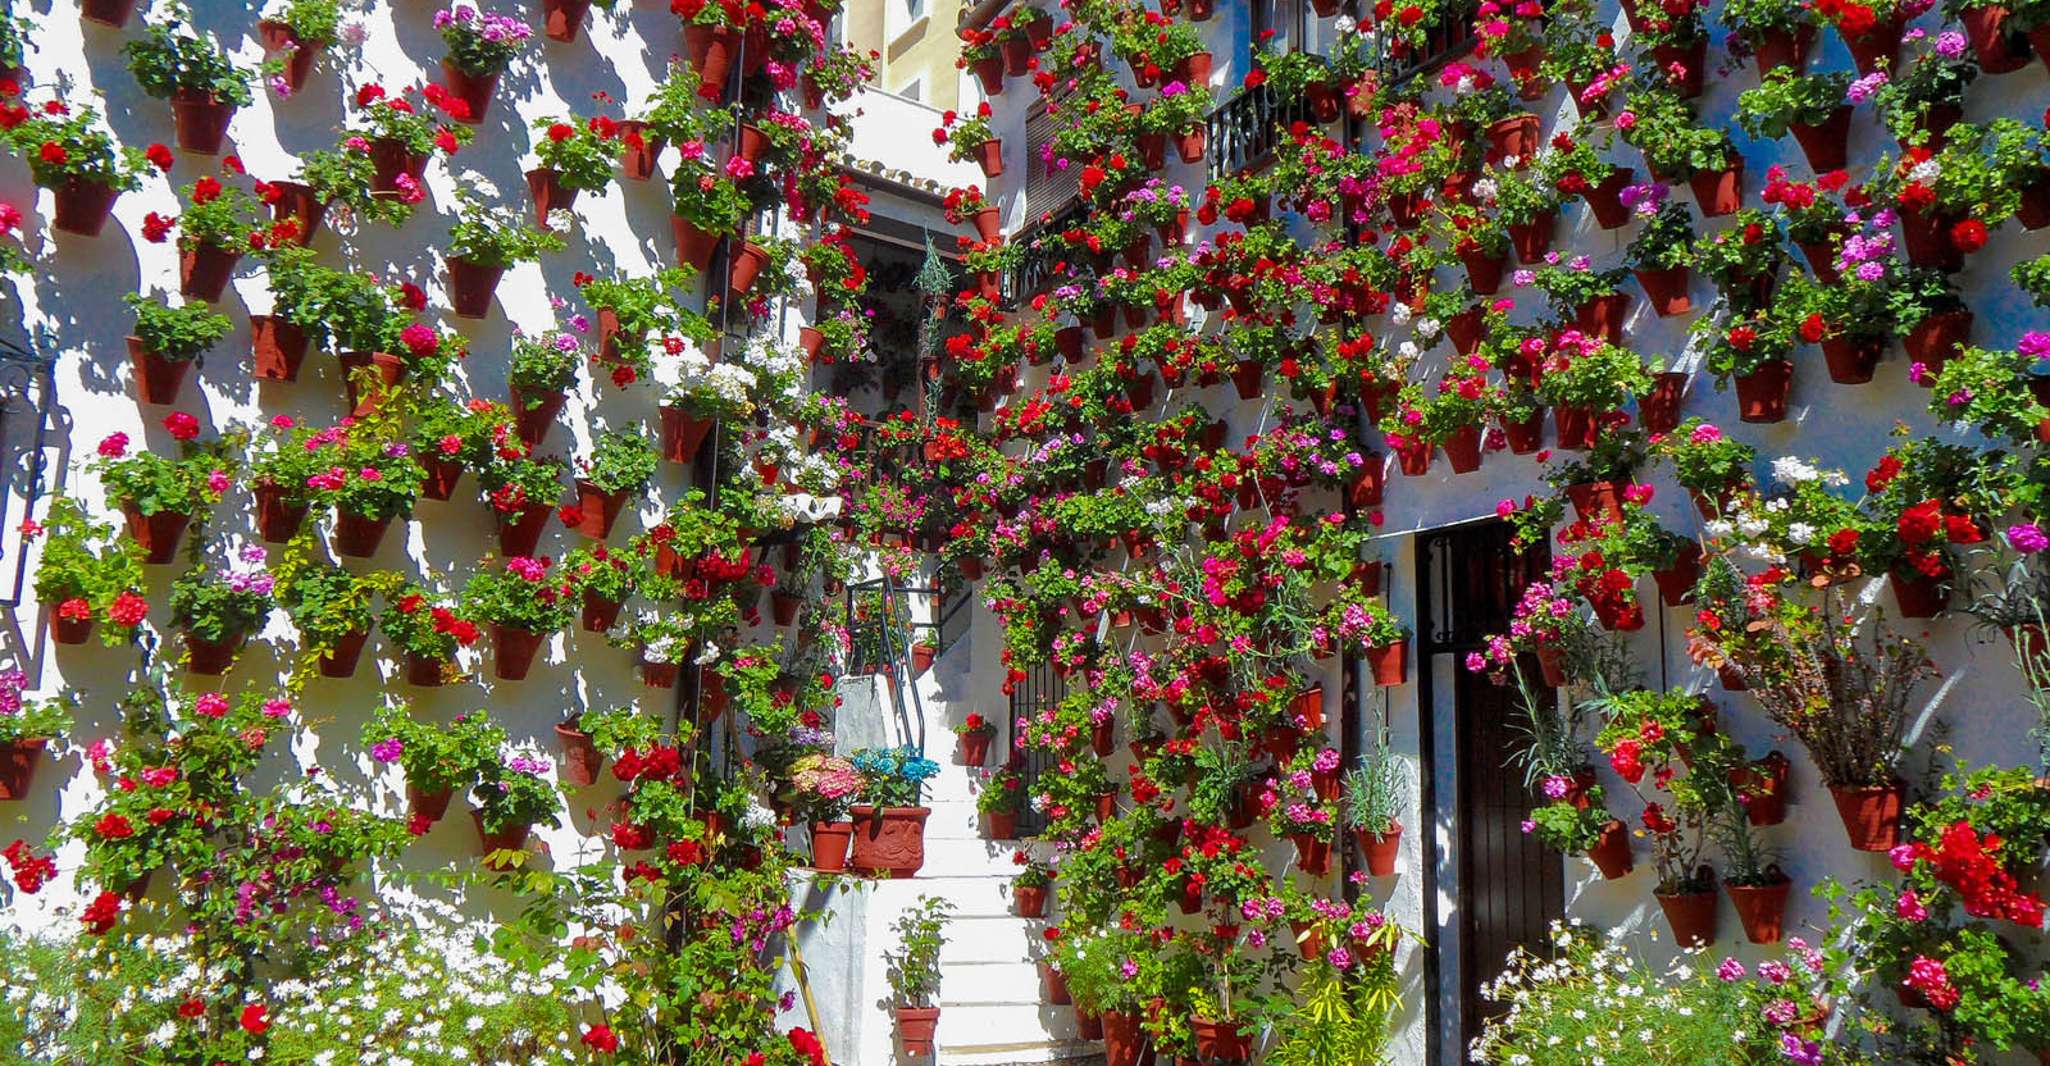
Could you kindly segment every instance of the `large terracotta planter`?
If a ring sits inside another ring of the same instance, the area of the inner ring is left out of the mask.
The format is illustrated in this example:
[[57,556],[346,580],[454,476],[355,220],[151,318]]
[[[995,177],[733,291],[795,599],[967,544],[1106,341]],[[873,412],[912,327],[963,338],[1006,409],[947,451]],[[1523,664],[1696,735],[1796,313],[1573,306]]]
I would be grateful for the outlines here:
[[1587,856],[1597,867],[1605,879],[1614,880],[1629,875],[1634,865],[1630,847],[1628,831],[1620,821],[1612,819],[1606,826],[1596,844],[1588,850]]
[[822,871],[840,871],[845,869],[853,830],[852,823],[842,821],[830,823],[813,822],[810,827],[813,868]]
[[251,328],[253,376],[262,381],[295,382],[310,342],[302,329],[282,316],[251,314],[250,319]]
[[486,867],[495,870],[510,868],[510,863],[493,863],[489,857],[498,852],[509,852],[523,850],[530,836],[531,826],[525,825],[511,826],[494,833],[485,831],[481,811],[473,808],[470,812],[475,825],[479,841],[479,856],[484,858]]
[[1403,829],[1399,822],[1392,824],[1387,833],[1373,833],[1362,830],[1355,830],[1355,838],[1362,855],[1369,876],[1386,877],[1395,875]]
[[1711,889],[1699,892],[1672,894],[1658,893],[1654,894],[1674,933],[1677,943],[1683,947],[1704,947],[1716,941],[1717,894]]
[[202,243],[192,248],[182,250],[180,257],[180,294],[187,298],[209,303],[217,302],[223,295],[242,254],[238,251]]
[[1752,374],[1734,376],[1741,421],[1749,423],[1778,423],[1785,419],[1792,386],[1793,366],[1791,361],[1782,359],[1764,362]]
[[146,348],[141,339],[132,336],[125,338],[136,383],[137,398],[140,403],[160,406],[175,403],[180,388],[192,364],[192,360],[170,359]]
[[1830,786],[1831,796],[1848,835],[1850,846],[1857,850],[1881,852],[1890,850],[1898,842],[1899,824],[1906,787],[1904,782],[1897,780],[1888,785],[1859,787]]
[[499,81],[499,74],[495,72],[479,75],[470,74],[444,58],[442,65],[444,87],[464,104],[468,113],[458,120],[470,125],[480,124],[488,111]]
[[931,1055],[934,1051],[934,1037],[940,1009],[936,1007],[930,1008],[918,1008],[898,1006],[893,1008],[899,1041],[905,1054],[911,1056]]
[[370,518],[337,511],[334,531],[331,544],[337,554],[357,558],[369,558],[375,554],[391,521],[389,518]]
[[604,759],[590,736],[569,723],[556,723],[553,728],[563,756],[562,777],[565,783],[578,788],[588,787],[596,783]]
[[160,511],[145,516],[132,504],[123,502],[121,506],[128,534],[143,551],[145,564],[162,565],[172,561],[191,516],[180,512]]
[[925,822],[932,810],[926,807],[887,807],[857,806],[852,809],[853,835],[849,864],[850,869],[866,874],[885,874],[894,878],[914,877],[923,864]]
[[0,744],[0,801],[14,801],[24,799],[27,795],[37,767],[49,742],[44,738],[26,738]]
[[534,659],[547,634],[494,623],[492,627],[494,642],[494,674],[499,680],[514,681],[524,680],[530,670]]
[[86,237],[98,237],[103,230],[121,190],[103,184],[76,179],[67,179],[62,183],[52,187],[54,202],[52,225],[58,231]]
[[348,678],[354,675],[369,634],[367,630],[345,634],[337,639],[334,645],[321,655],[318,667],[321,676],[329,678]]
[[1767,885],[1741,886],[1724,881],[1724,887],[1743,926],[1748,940],[1755,944],[1776,944],[1782,940],[1784,914],[1792,885],[1791,881],[1774,865],[1767,872],[1779,878]]
[[228,126],[236,110],[234,105],[218,99],[212,93],[180,89],[174,91],[170,100],[174,116],[175,140],[182,151],[204,155],[218,155],[224,143]]

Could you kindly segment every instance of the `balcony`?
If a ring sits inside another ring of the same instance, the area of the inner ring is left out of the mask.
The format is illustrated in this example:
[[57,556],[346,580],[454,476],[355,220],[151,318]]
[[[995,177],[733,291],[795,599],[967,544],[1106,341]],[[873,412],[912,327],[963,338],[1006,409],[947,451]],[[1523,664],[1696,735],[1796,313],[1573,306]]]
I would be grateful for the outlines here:
[[1210,175],[1215,178],[1247,171],[1267,162],[1287,127],[1299,119],[1309,121],[1307,104],[1300,99],[1284,105],[1277,101],[1273,92],[1266,84],[1243,90],[1214,111],[1207,120],[1207,162]]
[[1013,306],[1052,286],[1055,280],[1053,268],[1057,262],[1074,260],[1072,256],[1062,250],[1034,250],[1029,244],[1037,235],[1059,232],[1086,220],[1088,216],[1086,205],[1078,197],[1061,208],[1045,224],[1014,236],[1012,241],[1026,246],[1022,258],[1005,280],[1005,296]]

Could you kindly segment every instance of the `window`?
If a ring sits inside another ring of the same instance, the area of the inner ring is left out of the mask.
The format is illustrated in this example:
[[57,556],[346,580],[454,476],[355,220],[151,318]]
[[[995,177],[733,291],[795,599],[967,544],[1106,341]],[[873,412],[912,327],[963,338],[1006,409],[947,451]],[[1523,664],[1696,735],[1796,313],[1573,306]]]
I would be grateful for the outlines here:
[[1030,218],[1058,208],[1074,196],[1077,190],[1076,178],[1073,170],[1054,170],[1045,160],[1043,150],[1056,131],[1056,119],[1048,114],[1043,103],[1035,104],[1026,121],[1026,177],[1024,189],[1026,211]]
[[885,43],[891,43],[926,16],[926,0],[884,0],[885,22]]

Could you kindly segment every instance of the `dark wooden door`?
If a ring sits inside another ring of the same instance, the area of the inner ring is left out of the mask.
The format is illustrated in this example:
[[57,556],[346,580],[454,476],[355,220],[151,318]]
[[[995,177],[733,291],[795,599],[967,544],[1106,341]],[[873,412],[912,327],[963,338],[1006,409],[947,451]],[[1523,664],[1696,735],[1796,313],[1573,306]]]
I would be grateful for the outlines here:
[[1496,686],[1487,676],[1461,670],[1456,681],[1459,887],[1463,1033],[1467,1041],[1478,1035],[1483,1019],[1498,1009],[1481,997],[1480,986],[1499,977],[1509,951],[1520,945],[1540,954],[1548,946],[1548,924],[1565,913],[1562,859],[1521,830],[1521,824],[1537,802],[1520,766],[1511,765],[1510,755],[1523,741],[1515,725],[1523,718],[1515,686]]

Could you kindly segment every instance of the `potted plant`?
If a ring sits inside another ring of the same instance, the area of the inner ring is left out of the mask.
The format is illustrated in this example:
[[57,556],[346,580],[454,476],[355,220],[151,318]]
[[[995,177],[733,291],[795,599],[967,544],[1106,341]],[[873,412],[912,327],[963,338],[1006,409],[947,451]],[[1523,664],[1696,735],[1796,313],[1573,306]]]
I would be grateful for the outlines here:
[[578,285],[579,293],[596,314],[599,333],[598,360],[609,365],[633,367],[637,376],[649,370],[647,354],[650,340],[660,338],[666,351],[671,335],[696,341],[702,346],[713,340],[712,332],[702,318],[680,307],[671,292],[688,284],[691,273],[679,266],[658,272],[651,277],[588,278]]
[[177,244],[181,254],[180,293],[184,297],[211,303],[219,299],[245,249],[261,249],[270,238],[269,232],[255,225],[256,201],[248,194],[211,177],[203,177],[186,187],[182,195],[187,206],[175,221],[179,232]]
[[847,819],[848,807],[864,783],[849,760],[823,752],[814,752],[800,757],[791,767],[790,779],[795,791],[795,807],[810,827],[813,867],[823,872],[845,870],[854,826]]
[[940,953],[945,941],[944,935],[953,905],[944,899],[921,895],[916,903],[904,910],[892,924],[898,940],[896,948],[885,952],[886,973],[892,989],[892,1010],[901,1046],[907,1055],[933,1054],[933,1036],[941,1008],[933,1004],[940,990]]
[[[424,201],[427,191],[421,182],[426,164],[436,151],[452,156],[475,137],[475,131],[461,121],[452,126],[435,117],[436,112],[456,119],[455,112],[466,105],[435,84],[420,92],[423,104],[417,107],[411,100],[415,89],[392,94],[375,82],[357,88],[353,100],[364,125],[345,130],[341,151],[362,153],[372,164],[371,194],[411,205]],[[402,221],[405,213],[398,213],[395,218]]]
[[1717,376],[1718,389],[1735,382],[1742,421],[1757,423],[1783,422],[1793,382],[1794,364],[1787,358],[1792,348],[1793,329],[1771,309],[1762,309],[1721,319],[1706,315],[1695,323],[1694,333],[1705,348],[1704,366]]
[[273,90],[283,97],[288,97],[303,89],[314,64],[322,53],[343,40],[342,19],[343,5],[337,0],[283,0],[282,4],[258,22],[259,38],[267,52],[282,53],[281,58],[265,60],[263,71]]
[[886,749],[862,749],[849,757],[864,783],[859,802],[850,810],[856,827],[849,862],[850,869],[865,873],[902,877],[913,877],[924,862],[924,825],[931,809],[918,804],[924,781],[938,773],[938,766],[909,747]]
[[458,715],[449,725],[439,726],[414,718],[403,699],[384,702],[365,725],[363,739],[375,762],[398,764],[404,776],[410,816],[416,825],[430,826],[444,817],[453,794],[476,783],[484,766],[494,763],[507,735],[482,711]]
[[182,150],[208,155],[218,154],[236,108],[251,104],[250,72],[238,68],[218,44],[177,18],[147,26],[143,36],[122,46],[129,70],[146,95],[172,103],[178,145]]
[[471,815],[477,830],[485,866],[497,872],[519,867],[525,860],[525,844],[535,825],[559,826],[557,789],[544,776],[549,768],[547,761],[521,753],[502,758],[492,757],[479,766],[479,779],[471,790]]
[[629,704],[608,710],[587,710],[555,725],[554,730],[563,755],[563,778],[571,787],[584,788],[595,784],[606,755],[651,749],[659,742],[660,722]]
[[358,576],[335,566],[309,564],[289,574],[277,588],[278,599],[297,629],[303,651],[317,661],[320,675],[331,678],[352,677],[376,616],[373,599],[382,582],[375,578]]
[[565,246],[562,239],[550,231],[528,226],[510,211],[494,211],[473,200],[466,200],[458,220],[449,228],[449,243],[445,251],[454,313],[461,318],[484,318],[488,313],[497,284],[507,269],[520,263],[539,260],[541,253],[559,251]]
[[1587,805],[1564,801],[1550,802],[1533,811],[1528,820],[1529,832],[1541,842],[1564,853],[1585,855],[1596,865],[1605,879],[1612,880],[1628,875],[1633,866],[1627,829],[1604,808],[1602,787],[1594,786],[1581,792]]
[[456,675],[454,660],[458,648],[472,645],[482,633],[475,622],[461,617],[437,595],[422,587],[407,585],[390,594],[378,621],[379,627],[403,655],[407,683],[423,687],[438,687]]
[[714,426],[723,420],[743,418],[752,413],[755,407],[751,394],[755,376],[743,368],[723,363],[711,365],[699,370],[686,362],[683,378],[667,392],[660,407],[663,458],[674,463],[690,463]]
[[0,801],[26,800],[36,767],[50,740],[66,736],[72,728],[75,695],[66,693],[44,698],[28,698],[22,694],[28,680],[19,669],[0,673]]
[[560,118],[543,118],[535,121],[531,126],[543,135],[534,142],[534,152],[539,165],[525,173],[534,208],[536,225],[545,228],[551,227],[550,217],[554,212],[569,212],[579,192],[603,190],[611,184],[613,165],[619,149],[598,131],[600,120],[594,118],[581,124]]
[[191,364],[228,334],[233,326],[228,319],[199,302],[170,306],[136,292],[122,297],[136,313],[135,332],[126,339],[140,404],[161,405],[173,403]]
[[1656,314],[1663,317],[1684,313],[1694,308],[1688,289],[1696,237],[1687,208],[1677,201],[1665,200],[1647,220],[1629,246],[1627,257],[1631,271],[1645,292]]
[[246,546],[238,555],[244,568],[195,566],[172,583],[170,602],[172,623],[183,630],[188,652],[188,669],[195,674],[217,676],[227,671],[248,635],[262,629],[273,606],[274,577],[263,567],[264,549]]
[[[226,467],[211,448],[192,446],[189,435],[182,434],[181,456],[175,459],[147,449],[130,452],[127,434],[116,432],[100,441],[95,466],[108,498],[122,510],[130,538],[143,550],[143,562],[154,565],[170,562],[189,521],[217,500],[232,483]],[[190,433],[197,434],[196,420],[184,415],[190,426]],[[183,413],[174,411],[173,420]]]
[[571,584],[552,573],[548,561],[522,556],[505,558],[499,565],[482,565],[471,577],[463,593],[462,606],[465,617],[491,625],[495,648],[494,673],[500,680],[523,681],[544,638],[568,626],[574,609]]
[[478,474],[498,530],[500,552],[508,557],[533,555],[549,518],[554,513],[561,494],[562,463],[558,460],[520,457],[494,460]]
[[51,225],[58,231],[88,237],[99,236],[119,194],[141,188],[143,175],[151,168],[140,149],[121,147],[100,124],[98,114],[89,107],[74,108],[54,100],[58,107],[30,112],[27,118],[4,133],[15,156],[27,162],[35,185],[52,190],[55,202]]
[[722,238],[737,232],[750,209],[749,201],[739,186],[707,161],[698,161],[679,166],[672,178],[672,225],[677,246],[677,266],[702,271],[707,267]]
[[571,524],[584,536],[602,540],[607,537],[629,494],[641,490],[649,483],[660,460],[654,445],[641,433],[635,430],[620,429],[606,433],[596,440],[591,457],[578,461],[583,473],[575,481],[580,500],[575,508],[578,521]]
[[581,626],[586,632],[602,633],[610,630],[616,623],[622,606],[631,597],[646,574],[645,559],[637,553],[616,553],[602,543],[575,549],[565,555],[562,561],[563,571],[581,598]]
[[1018,916],[1022,918],[1043,918],[1048,890],[1056,877],[1051,865],[1030,858],[1024,851],[1014,852],[1013,860],[1021,868],[1012,879],[1013,896]]
[[991,129],[992,110],[987,102],[981,102],[973,116],[952,115],[954,119],[932,133],[935,144],[947,146],[950,161],[974,161],[979,165],[986,179],[995,179],[1004,173],[1001,141]]
[[531,33],[531,27],[516,17],[479,9],[464,3],[436,13],[433,21],[449,51],[442,60],[444,86],[463,107],[449,109],[453,118],[472,125],[480,124],[491,102],[500,74],[519,55]]
[[404,442],[384,440],[374,432],[353,431],[322,444],[317,453],[331,465],[307,479],[313,506],[334,511],[335,519],[331,542],[337,554],[360,558],[374,556],[392,520],[410,517],[421,490],[426,473]]
[[1543,358],[1535,397],[1553,407],[1560,448],[1578,451],[1598,444],[1600,437],[1598,427],[1640,395],[1650,391],[1651,378],[1637,353],[1573,329],[1560,335]]
[[1368,874],[1375,877],[1388,877],[1395,873],[1402,831],[1399,817],[1408,802],[1409,785],[1407,760],[1393,751],[1384,729],[1377,737],[1373,748],[1363,753],[1360,765],[1346,775],[1343,793],[1347,817]]
[[32,581],[37,600],[50,608],[49,625],[52,638],[57,644],[81,644],[89,637],[98,618],[104,614],[111,624],[101,635],[109,645],[127,638],[141,615],[134,610],[143,584],[142,552],[136,543],[119,539],[111,525],[94,521],[68,495],[53,496],[40,524],[40,552]]

